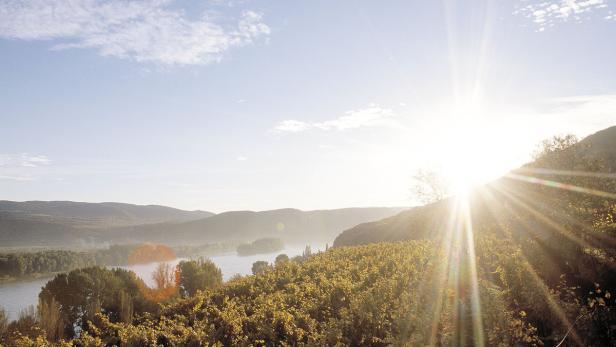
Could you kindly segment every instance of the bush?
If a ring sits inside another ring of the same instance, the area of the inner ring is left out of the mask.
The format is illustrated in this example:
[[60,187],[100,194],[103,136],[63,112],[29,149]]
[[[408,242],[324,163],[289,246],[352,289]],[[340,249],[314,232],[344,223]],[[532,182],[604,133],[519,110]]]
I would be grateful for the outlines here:
[[268,262],[264,261],[257,261],[253,263],[252,268],[252,273],[255,275],[262,273],[270,267]]
[[289,257],[285,254],[279,254],[275,259],[275,263],[276,265],[280,265],[285,263],[289,261]]

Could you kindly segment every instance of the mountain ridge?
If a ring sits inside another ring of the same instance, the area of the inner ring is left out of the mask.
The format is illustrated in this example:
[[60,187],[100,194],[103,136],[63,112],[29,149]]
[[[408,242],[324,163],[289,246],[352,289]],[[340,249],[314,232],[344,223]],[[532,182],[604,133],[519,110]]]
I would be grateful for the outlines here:
[[251,241],[263,237],[279,237],[293,243],[305,243],[313,238],[323,242],[332,242],[335,236],[343,230],[357,224],[390,216],[404,209],[404,207],[373,207],[307,211],[291,208],[260,211],[228,211],[218,214],[202,211],[186,211],[159,205],[135,205],[115,202],[87,203],[68,201],[32,201],[20,202],[0,200],[0,245],[14,247],[39,246],[64,246],[95,247],[101,244],[120,243],[160,242],[170,244],[207,243],[231,240]]
[[[304,243],[310,239],[314,241],[327,242],[332,242],[335,236],[346,228],[366,221],[379,219],[400,212],[405,207],[366,207],[364,208],[347,208],[327,210],[316,210],[306,211],[290,208],[261,211],[227,211],[208,218],[173,224],[163,223],[122,228],[115,231],[117,234],[131,236],[126,242],[141,242],[145,240],[170,243],[177,242],[178,237],[201,242],[215,242],[240,239],[249,240],[265,237],[279,237],[293,243]],[[173,228],[172,234],[168,228]]]
[[46,201],[40,200],[20,201],[0,200],[0,212],[27,215],[39,215],[62,218],[101,220],[114,220],[137,224],[151,222],[158,222],[168,220],[181,220],[198,219],[215,215],[211,212],[196,210],[190,211],[159,205],[142,205],[114,202],[105,202],[95,203],[64,200]]

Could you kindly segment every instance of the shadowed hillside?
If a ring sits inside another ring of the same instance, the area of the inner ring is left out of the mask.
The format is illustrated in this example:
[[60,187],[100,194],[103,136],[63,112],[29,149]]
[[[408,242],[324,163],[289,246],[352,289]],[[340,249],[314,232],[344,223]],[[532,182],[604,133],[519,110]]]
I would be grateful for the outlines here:
[[222,213],[218,215],[202,211],[184,211],[162,206],[143,206],[114,203],[97,204],[70,202],[19,202],[1,201],[0,206],[0,245],[5,246],[84,246],[91,247],[101,243],[160,242],[177,245],[195,243],[207,243],[231,240],[242,240],[249,241],[265,237],[276,237],[292,243],[321,242],[331,242],[341,231],[358,224],[384,218],[400,212],[403,208],[354,208],[331,210],[305,211],[294,209],[284,209],[258,212],[248,211],[234,211]]
[[129,227],[118,229],[107,235],[115,240],[138,241],[150,241],[170,243],[179,243],[188,241],[201,242],[213,242],[229,240],[251,240],[264,237],[277,237],[289,242],[304,243],[308,241],[319,242],[331,242],[340,231],[357,224],[390,216],[399,212],[404,208],[347,208],[347,209],[304,211],[293,209],[283,209],[257,212],[249,211],[234,211],[222,213],[208,218],[182,223],[167,223]]
[[182,222],[197,219],[206,218],[215,214],[204,211],[188,211],[157,205],[136,205],[110,202],[102,203],[90,203],[66,201],[28,201],[24,202],[6,201],[0,201],[0,245],[5,246],[72,246],[77,245],[90,246],[101,240],[100,234],[121,226],[136,225],[165,222]]

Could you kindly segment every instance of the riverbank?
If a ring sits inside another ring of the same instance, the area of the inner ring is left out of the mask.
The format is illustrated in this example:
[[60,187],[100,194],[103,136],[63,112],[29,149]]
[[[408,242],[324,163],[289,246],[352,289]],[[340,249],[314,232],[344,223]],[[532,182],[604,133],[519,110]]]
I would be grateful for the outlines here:
[[0,285],[12,283],[17,282],[23,282],[32,281],[40,279],[51,278],[58,274],[63,273],[69,271],[61,271],[57,272],[38,273],[21,276],[17,277],[5,276],[0,277]]

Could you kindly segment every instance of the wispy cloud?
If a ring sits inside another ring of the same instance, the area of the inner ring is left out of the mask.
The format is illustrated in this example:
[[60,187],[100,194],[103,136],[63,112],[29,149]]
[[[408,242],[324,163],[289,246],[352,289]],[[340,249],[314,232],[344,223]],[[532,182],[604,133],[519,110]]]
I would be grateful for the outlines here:
[[183,11],[171,8],[172,0],[147,0],[135,1],[113,0],[104,1],[92,0],[25,0],[19,1],[10,0],[0,2],[0,37],[7,39],[30,40],[55,40],[54,49],[87,48],[96,49],[100,55],[133,60],[139,62],[151,62],[166,65],[186,65],[205,64],[220,60],[224,52],[231,48],[249,44],[259,37],[270,34],[270,28],[263,22],[261,14],[251,11],[244,11],[233,27],[227,28],[215,22],[212,17],[204,14],[198,20],[190,20]]
[[32,181],[37,178],[31,173],[35,168],[51,164],[51,160],[47,157],[43,155],[33,155],[26,153],[20,153],[16,154],[0,154],[0,180],[25,181]]
[[313,126],[309,123],[296,120],[283,120],[274,127],[275,132],[276,131],[283,132],[301,132],[309,129]]
[[[591,95],[567,96],[538,100],[532,108],[524,111],[512,111],[501,122],[501,129],[507,129],[514,134],[524,132],[527,143],[537,144],[542,140],[557,134],[573,134],[583,137],[605,128],[616,125],[616,94],[597,94]],[[529,128],[527,124],[534,124]]]
[[560,118],[563,122],[570,122],[574,124],[578,124],[582,127],[581,123],[585,124],[590,127],[603,127],[616,125],[616,94],[601,94],[597,95],[587,95],[553,98],[546,101],[551,108],[548,112],[556,118]]
[[30,175],[8,175],[0,174],[0,180],[6,180],[24,182],[29,181],[33,181],[36,179]]
[[274,130],[280,132],[300,132],[312,129],[316,129],[328,131],[333,130],[337,130],[341,131],[365,127],[392,125],[395,112],[390,108],[383,108],[375,104],[371,104],[366,108],[355,110],[349,110],[342,116],[321,122],[314,122],[310,123],[297,120],[283,120],[274,127]]
[[51,160],[43,155],[33,155],[26,153],[19,154],[0,154],[0,168],[17,167],[36,167],[50,164]]
[[585,19],[589,18],[590,14],[594,12],[598,12],[602,18],[610,19],[614,16],[608,8],[607,0],[571,0],[545,1],[535,1],[518,9],[514,13],[525,17],[531,20],[537,25],[538,31],[543,31],[547,28],[555,25],[560,22],[573,21],[579,22]]

